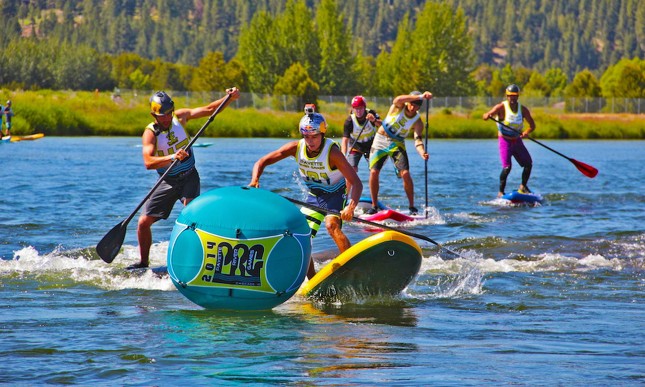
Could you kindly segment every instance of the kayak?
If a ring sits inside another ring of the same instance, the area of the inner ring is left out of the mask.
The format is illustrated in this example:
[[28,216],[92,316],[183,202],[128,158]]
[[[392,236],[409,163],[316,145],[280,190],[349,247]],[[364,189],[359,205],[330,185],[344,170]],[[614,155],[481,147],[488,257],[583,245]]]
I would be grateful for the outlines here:
[[39,133],[35,134],[22,136],[13,135],[15,136],[10,136],[11,140],[11,142],[28,141],[36,140],[41,138],[45,136],[44,133]]

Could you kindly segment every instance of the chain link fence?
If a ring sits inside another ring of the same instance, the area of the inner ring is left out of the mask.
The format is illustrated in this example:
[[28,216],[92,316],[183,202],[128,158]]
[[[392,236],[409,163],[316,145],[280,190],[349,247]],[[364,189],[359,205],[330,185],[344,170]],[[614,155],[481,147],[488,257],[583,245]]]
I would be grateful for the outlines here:
[[[521,103],[532,109],[538,108],[548,113],[557,114],[568,113],[645,114],[645,99],[639,98],[569,98],[531,97],[525,96],[520,99]],[[261,110],[296,111],[302,110],[304,104],[312,101],[304,101],[301,97],[284,95],[280,96],[267,94],[247,93],[241,93],[240,98],[232,103],[237,108],[251,108]],[[503,100],[503,97],[445,97],[435,96],[430,102],[430,107],[433,111],[446,109],[453,111],[461,111],[486,110]],[[224,96],[224,91],[216,92],[168,91],[174,100],[177,106],[199,106],[220,98]],[[352,96],[323,96],[318,97],[317,104],[320,111],[329,112],[349,112]],[[112,99],[120,99],[127,104],[147,103],[150,96],[155,91],[120,90],[116,88],[112,95]],[[364,96],[368,102],[367,106],[384,114],[391,104],[393,97],[376,97]]]

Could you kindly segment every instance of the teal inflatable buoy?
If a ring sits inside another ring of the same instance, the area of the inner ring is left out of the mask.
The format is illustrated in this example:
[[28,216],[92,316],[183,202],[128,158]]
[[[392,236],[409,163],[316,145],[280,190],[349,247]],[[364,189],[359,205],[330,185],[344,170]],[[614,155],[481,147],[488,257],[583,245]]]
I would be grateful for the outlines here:
[[227,187],[212,190],[199,196],[183,209],[176,221],[170,238],[167,259],[168,273],[173,283],[183,295],[196,304],[208,309],[261,310],[272,308],[288,300],[298,289],[304,280],[311,256],[310,229],[303,214],[290,202],[281,196],[265,190],[246,187]]

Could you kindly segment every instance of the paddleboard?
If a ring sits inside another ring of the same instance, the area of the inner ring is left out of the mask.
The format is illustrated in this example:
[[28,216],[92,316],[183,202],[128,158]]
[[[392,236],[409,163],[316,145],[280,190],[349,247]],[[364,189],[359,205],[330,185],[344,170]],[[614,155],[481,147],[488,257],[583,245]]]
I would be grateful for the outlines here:
[[375,222],[380,221],[385,221],[390,220],[400,222],[412,221],[416,219],[413,216],[407,215],[397,211],[390,209],[385,209],[371,215],[363,214],[359,218]]
[[503,199],[508,200],[515,204],[527,204],[534,205],[543,202],[543,198],[540,194],[534,193],[523,194],[518,192],[519,191],[515,190],[509,194],[506,194],[501,197]]
[[0,143],[7,143],[11,141],[12,136],[4,136],[0,138]]
[[167,266],[160,266],[156,267],[141,268],[131,269],[127,269],[126,271],[132,275],[139,276],[141,276],[148,272],[150,272],[159,278],[168,277],[168,271]]
[[194,147],[208,147],[214,144],[211,142],[205,142],[203,143],[195,143],[191,146]]
[[402,213],[391,208],[378,201],[377,204],[378,212],[374,214],[367,214],[366,212],[372,205],[371,198],[365,197],[361,197],[357,206],[363,210],[363,214],[357,216],[362,219],[374,222],[394,221],[399,222],[407,222],[419,219],[424,219],[424,215],[411,215]]
[[[358,205],[357,203],[357,208],[361,208],[364,212],[368,210],[368,209],[372,207],[372,201],[370,197],[360,197]],[[385,205],[380,201],[377,201],[377,209],[381,210],[388,209],[389,207]]]
[[318,271],[314,277],[302,285],[298,293],[308,299],[327,303],[332,302],[348,302],[371,297],[391,297],[400,294],[418,274],[423,256],[420,247],[410,236],[394,231],[385,231],[369,237],[357,243],[341,254]]
[[39,133],[35,134],[22,136],[17,136],[15,135],[11,136],[11,142],[26,141],[30,141],[39,139],[45,136],[43,133]]

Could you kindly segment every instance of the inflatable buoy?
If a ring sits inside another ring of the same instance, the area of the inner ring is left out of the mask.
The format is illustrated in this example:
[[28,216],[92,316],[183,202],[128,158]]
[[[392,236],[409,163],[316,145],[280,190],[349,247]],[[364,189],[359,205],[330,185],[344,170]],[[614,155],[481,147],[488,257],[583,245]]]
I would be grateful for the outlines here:
[[265,190],[246,187],[227,187],[212,190],[199,196],[186,206],[178,217],[170,237],[167,259],[168,273],[173,283],[183,295],[196,304],[208,309],[260,310],[272,308],[288,300],[298,289],[304,280],[311,256],[310,229],[303,214],[290,202],[281,196]]

